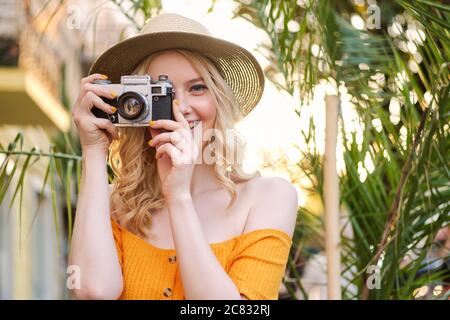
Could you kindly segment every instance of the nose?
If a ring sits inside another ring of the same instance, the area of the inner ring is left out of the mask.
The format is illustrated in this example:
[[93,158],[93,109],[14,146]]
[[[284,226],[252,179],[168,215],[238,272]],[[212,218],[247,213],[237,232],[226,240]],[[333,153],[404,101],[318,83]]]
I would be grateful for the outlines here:
[[189,113],[190,111],[191,113],[191,108],[187,102],[185,101],[187,100],[183,100],[178,97],[176,100],[178,101],[178,105],[180,110],[183,114],[184,115]]

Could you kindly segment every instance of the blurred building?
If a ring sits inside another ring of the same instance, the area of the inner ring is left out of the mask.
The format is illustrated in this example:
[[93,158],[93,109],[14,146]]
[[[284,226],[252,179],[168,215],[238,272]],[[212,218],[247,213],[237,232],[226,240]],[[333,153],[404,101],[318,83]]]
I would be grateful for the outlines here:
[[[65,28],[62,16],[55,16],[55,20],[46,27],[51,7],[37,14],[46,1],[26,1],[0,0],[0,142],[5,149],[20,132],[24,137],[23,151],[30,151],[33,147],[37,147],[44,152],[48,152],[53,137],[62,132],[68,132],[71,126],[69,106],[78,88],[71,89],[71,79],[80,78],[82,68],[77,63],[81,45],[79,35]],[[22,190],[17,194],[13,205],[10,209],[10,203],[16,190],[25,156],[20,159],[13,157],[17,164],[17,168],[13,176],[14,162],[9,163],[1,185],[12,176],[12,180],[0,205],[0,299],[55,299],[64,298],[67,294],[64,289],[67,248],[66,235],[64,225],[64,203],[57,191],[57,216],[53,214],[50,190],[47,185],[41,198],[40,194],[49,160],[43,157],[27,170]],[[59,241],[57,241],[54,218],[59,220]],[[5,155],[0,153],[0,164],[5,159]],[[58,191],[62,188],[56,185]]]

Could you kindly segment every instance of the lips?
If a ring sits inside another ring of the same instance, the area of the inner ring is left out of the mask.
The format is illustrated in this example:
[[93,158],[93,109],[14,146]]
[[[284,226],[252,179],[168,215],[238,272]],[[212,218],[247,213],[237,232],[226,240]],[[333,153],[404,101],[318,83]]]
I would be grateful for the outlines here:
[[189,126],[191,130],[201,122],[198,120],[194,120],[196,121],[191,121],[187,122],[189,123]]

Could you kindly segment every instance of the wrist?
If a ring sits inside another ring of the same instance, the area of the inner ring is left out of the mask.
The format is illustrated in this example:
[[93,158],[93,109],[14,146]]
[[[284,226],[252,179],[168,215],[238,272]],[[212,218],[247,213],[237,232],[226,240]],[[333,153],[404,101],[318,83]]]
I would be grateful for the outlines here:
[[96,150],[90,150],[84,149],[82,152],[82,167],[83,173],[87,173],[92,174],[99,171],[104,170],[106,173],[107,167],[106,154],[100,151]]
[[107,151],[97,148],[95,148],[83,147],[81,152],[83,160],[98,159],[102,159],[106,160],[107,155]]
[[192,197],[190,191],[182,191],[180,192],[176,192],[173,194],[164,196],[166,200],[169,205],[176,205],[187,202],[192,201]]

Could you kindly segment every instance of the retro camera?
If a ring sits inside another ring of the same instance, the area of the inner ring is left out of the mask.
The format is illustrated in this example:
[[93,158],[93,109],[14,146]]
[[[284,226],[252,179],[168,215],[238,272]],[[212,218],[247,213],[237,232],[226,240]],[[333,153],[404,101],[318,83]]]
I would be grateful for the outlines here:
[[149,75],[126,75],[121,77],[121,84],[114,84],[108,80],[97,80],[93,82],[100,85],[109,91],[113,91],[117,93],[117,98],[111,99],[101,97],[103,101],[112,106],[118,108],[114,114],[108,114],[96,107],[92,108],[92,112],[96,117],[109,119],[115,125],[121,127],[131,127],[148,126],[151,120],[165,119],[174,120],[172,108],[173,97],[174,91],[172,83],[166,75],[159,75],[158,81],[153,81]]

